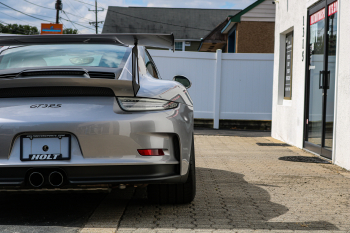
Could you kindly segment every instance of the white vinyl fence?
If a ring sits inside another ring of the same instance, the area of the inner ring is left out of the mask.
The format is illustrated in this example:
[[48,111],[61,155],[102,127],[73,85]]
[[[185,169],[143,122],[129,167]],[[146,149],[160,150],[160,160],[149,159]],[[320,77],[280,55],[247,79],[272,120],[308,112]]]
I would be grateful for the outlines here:
[[195,52],[176,52],[161,50],[149,50],[149,51],[155,62],[162,78],[170,81],[176,75],[183,75],[190,79],[192,83],[192,87],[188,90],[194,102],[194,118],[214,119],[214,128],[218,128],[219,124],[219,119],[242,120],[272,120],[272,96],[273,74],[273,54],[243,54],[223,53],[219,49],[217,53]]

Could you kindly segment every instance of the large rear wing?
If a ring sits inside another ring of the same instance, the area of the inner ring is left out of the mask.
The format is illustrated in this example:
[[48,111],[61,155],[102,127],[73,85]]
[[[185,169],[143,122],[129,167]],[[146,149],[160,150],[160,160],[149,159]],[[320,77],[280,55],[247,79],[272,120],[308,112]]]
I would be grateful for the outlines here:
[[163,48],[172,49],[174,52],[174,47],[175,43],[173,34],[153,34],[137,33],[133,34],[127,33],[112,33],[108,34],[75,34],[53,35],[22,35],[0,36],[0,46],[14,46],[29,45],[52,44],[105,44],[124,45],[128,46],[130,45],[134,46],[132,50],[132,88],[135,97],[140,87],[138,68],[138,50],[137,46],[145,46]]
[[101,44],[99,43],[108,44],[114,44],[135,45],[135,41],[139,46],[147,46],[152,47],[165,48],[174,50],[174,38],[173,34],[157,34],[137,33],[133,34],[129,33],[108,33],[104,34],[74,34],[52,35],[22,35],[0,36],[0,46],[32,45],[41,44]]

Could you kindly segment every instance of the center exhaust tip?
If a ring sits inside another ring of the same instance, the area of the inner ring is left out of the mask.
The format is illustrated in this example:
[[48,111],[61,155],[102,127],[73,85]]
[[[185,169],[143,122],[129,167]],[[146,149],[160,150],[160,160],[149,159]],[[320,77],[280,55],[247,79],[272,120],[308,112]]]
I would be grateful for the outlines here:
[[43,175],[39,172],[34,172],[29,175],[29,181],[30,185],[37,188],[40,187],[44,184],[44,179]]
[[49,181],[50,185],[55,186],[53,187],[58,187],[62,185],[64,181],[64,177],[63,177],[62,173],[61,173],[57,171],[53,171],[55,172],[51,172],[49,176]]

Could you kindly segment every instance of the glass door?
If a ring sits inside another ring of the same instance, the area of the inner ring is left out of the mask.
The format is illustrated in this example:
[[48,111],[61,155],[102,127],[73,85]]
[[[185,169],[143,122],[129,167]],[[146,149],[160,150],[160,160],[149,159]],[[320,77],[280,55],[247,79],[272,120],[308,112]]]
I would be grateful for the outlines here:
[[304,147],[326,157],[331,158],[332,154],[333,134],[334,104],[334,94],[336,53],[337,23],[337,18],[338,2],[334,0],[324,0],[316,6],[309,10],[308,51],[308,57],[307,66],[308,72],[306,86],[306,109],[305,132],[305,140]]

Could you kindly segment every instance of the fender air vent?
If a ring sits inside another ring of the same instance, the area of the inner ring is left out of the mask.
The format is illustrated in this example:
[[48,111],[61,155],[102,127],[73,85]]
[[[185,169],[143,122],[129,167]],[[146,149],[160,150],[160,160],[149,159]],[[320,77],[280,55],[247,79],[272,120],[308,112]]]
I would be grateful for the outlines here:
[[92,78],[107,79],[115,79],[115,73],[109,72],[88,72],[88,73],[91,79]]
[[0,74],[0,78],[14,78],[19,74],[17,73],[12,73],[8,74]]
[[114,92],[110,88],[100,87],[83,87],[61,86],[56,86],[52,87],[32,87],[10,88],[6,88],[0,89],[0,98],[6,98],[29,97],[66,97],[87,96],[106,96],[113,97],[115,96]]

